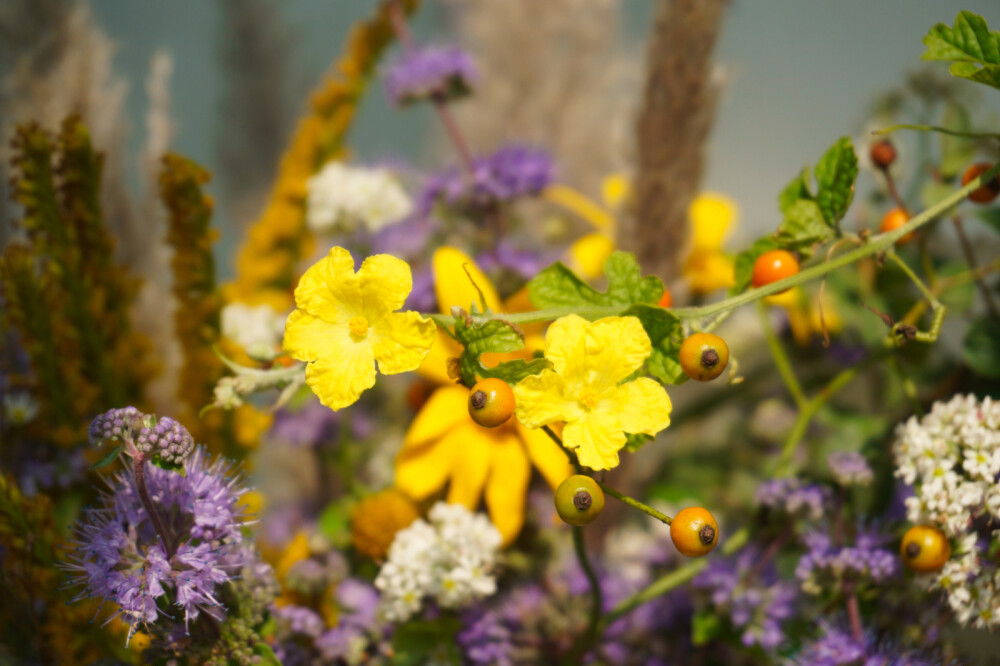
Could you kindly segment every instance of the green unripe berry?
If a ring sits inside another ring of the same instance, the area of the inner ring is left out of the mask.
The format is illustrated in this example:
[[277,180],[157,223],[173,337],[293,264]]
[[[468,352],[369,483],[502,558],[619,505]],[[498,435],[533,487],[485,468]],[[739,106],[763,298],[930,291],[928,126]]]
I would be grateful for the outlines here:
[[555,504],[558,514],[563,521],[573,526],[582,526],[590,523],[600,514],[603,509],[605,501],[603,490],[593,478],[585,475],[573,475],[564,480],[557,489],[555,495]]

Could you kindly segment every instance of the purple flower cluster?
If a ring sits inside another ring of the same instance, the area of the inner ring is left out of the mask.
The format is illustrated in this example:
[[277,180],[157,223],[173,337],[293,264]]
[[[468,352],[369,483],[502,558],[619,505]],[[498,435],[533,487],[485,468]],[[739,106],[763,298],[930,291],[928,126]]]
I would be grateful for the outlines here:
[[827,462],[831,472],[838,483],[844,486],[853,485],[866,485],[872,482],[874,475],[865,458],[858,452],[834,452],[828,456]]
[[479,75],[471,56],[457,46],[441,47],[423,47],[409,52],[390,66],[383,77],[387,95],[395,105],[400,106],[433,98],[444,100],[453,100],[468,95],[478,81]]
[[151,427],[144,426],[138,431],[135,442],[136,448],[148,457],[157,457],[165,463],[178,465],[191,454],[195,447],[194,439],[186,428],[175,420],[169,417],[162,417]]
[[317,638],[322,634],[324,627],[323,621],[317,613],[308,607],[293,605],[288,605],[277,608],[272,614],[286,632],[313,638]]
[[151,466],[146,470],[146,485],[165,524],[171,528],[175,553],[168,559],[164,546],[139,498],[134,477],[129,473],[121,472],[110,482],[110,492],[102,494],[97,507],[86,509],[75,536],[75,546],[63,568],[69,573],[71,582],[84,588],[76,599],[95,597],[118,603],[120,616],[131,626],[130,636],[138,624],[154,623],[161,612],[156,603],[165,595],[184,612],[185,626],[203,612],[220,620],[225,615],[216,588],[232,579],[254,556],[252,550],[243,547],[242,527],[246,518],[237,501],[246,492],[230,464],[218,461],[209,464],[200,448],[184,462],[185,475]]
[[756,503],[763,507],[784,512],[794,516],[801,516],[815,521],[821,518],[830,500],[830,492],[828,488],[815,484],[806,484],[796,478],[782,478],[766,481],[759,486],[756,493]]
[[873,532],[859,531],[853,546],[835,546],[826,532],[811,532],[804,537],[808,550],[800,559],[795,572],[805,591],[815,593],[828,588],[827,582],[838,581],[846,577],[854,581],[865,580],[878,584],[885,582],[899,573],[899,565],[898,558],[893,552],[881,547],[884,540]]
[[[317,444],[334,441],[338,438],[342,415],[325,407],[316,400],[310,400],[305,406],[295,411],[283,409],[278,412],[269,433],[270,437],[292,446],[313,446]],[[375,425],[365,412],[359,408],[351,411],[350,429],[352,437],[359,440],[369,437],[374,430]]]
[[799,652],[794,661],[803,666],[928,666],[933,662],[916,656],[911,652],[900,652],[887,645],[879,646],[871,636],[865,636],[860,641],[854,638],[850,632],[826,624],[821,638],[806,646]]
[[726,611],[734,628],[741,633],[741,642],[747,647],[758,645],[766,650],[774,650],[786,640],[781,624],[793,616],[797,594],[794,584],[777,580],[772,566],[765,566],[758,571],[761,554],[759,549],[751,546],[746,548],[736,557],[714,561],[694,581],[695,586],[709,591],[712,604],[718,609]]
[[95,417],[88,428],[88,437],[92,444],[98,444],[113,441],[123,441],[127,437],[131,437],[144,426],[144,415],[136,408],[132,406],[112,409]]
[[555,179],[555,165],[553,159],[545,150],[511,143],[490,155],[478,157],[473,160],[471,175],[455,167],[439,173],[429,179],[419,197],[417,207],[420,214],[429,215],[436,203],[441,202],[470,214],[475,214],[494,207],[500,203],[539,193]]

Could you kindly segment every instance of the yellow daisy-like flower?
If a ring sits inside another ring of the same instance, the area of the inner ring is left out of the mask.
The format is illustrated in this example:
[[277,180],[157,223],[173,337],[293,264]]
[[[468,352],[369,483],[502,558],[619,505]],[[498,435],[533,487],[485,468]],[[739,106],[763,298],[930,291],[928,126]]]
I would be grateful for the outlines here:
[[734,259],[722,251],[722,247],[738,220],[738,209],[731,199],[718,194],[704,193],[695,198],[689,209],[689,216],[692,227],[692,246],[684,266],[683,273],[694,293],[707,293],[732,286],[735,282]]
[[513,390],[517,401],[516,414],[521,423],[532,428],[562,422],[566,424],[562,432],[564,446],[575,450],[580,464],[595,470],[615,468],[619,463],[618,453],[626,443],[626,433],[654,435],[670,424],[671,401],[663,387],[652,379],[643,377],[621,383],[640,368],[651,351],[651,343],[640,321],[634,317],[611,317],[592,322],[571,314],[554,322],[545,337],[545,356],[555,368],[523,379]]
[[566,259],[571,269],[586,279],[594,279],[603,275],[604,263],[615,249],[614,237],[616,232],[617,222],[613,212],[621,208],[631,195],[631,186],[626,174],[611,174],[602,181],[602,204],[597,203],[582,193],[565,185],[556,184],[548,187],[543,193],[543,198],[574,213],[594,226],[596,231],[585,235],[576,240],[568,250]]
[[284,349],[293,357],[306,363],[306,382],[324,405],[337,410],[354,403],[363,391],[374,385],[377,365],[383,374],[395,374],[416,369],[428,353],[435,336],[436,326],[432,321],[413,311],[398,312],[412,288],[412,278],[409,266],[400,259],[387,255],[374,255],[366,259],[356,274],[353,259],[347,250],[334,246],[329,254],[306,271],[295,290],[296,309],[285,322]]

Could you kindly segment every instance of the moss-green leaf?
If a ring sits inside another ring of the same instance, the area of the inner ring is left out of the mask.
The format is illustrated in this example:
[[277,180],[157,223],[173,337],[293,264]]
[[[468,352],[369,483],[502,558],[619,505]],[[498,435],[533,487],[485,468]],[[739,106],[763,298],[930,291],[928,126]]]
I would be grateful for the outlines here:
[[957,15],[953,28],[943,24],[936,24],[924,38],[923,43],[928,47],[922,58],[926,60],[952,61],[949,71],[954,76],[964,78],[996,88],[1000,88],[1000,32],[995,30],[991,31],[983,18],[971,12],[962,11]]
[[650,373],[662,382],[670,384],[680,384],[688,380],[679,363],[679,350],[684,338],[684,335],[680,320],[672,313],[662,308],[643,304],[638,304],[629,309],[625,314],[639,318],[651,342],[652,350],[647,362],[647,368]]
[[119,445],[112,448],[99,460],[89,467],[90,470],[96,470],[107,466],[115,460],[123,449],[123,445]]
[[858,173],[858,161],[850,137],[842,137],[829,148],[817,164],[814,172],[818,188],[816,200],[827,222],[831,225],[836,225],[846,212],[853,198],[855,180]]
[[834,229],[826,220],[818,204],[814,200],[800,199],[788,208],[776,235],[775,239],[781,247],[791,250],[796,250],[807,257],[811,255],[811,247],[817,244],[825,242],[833,238],[835,234]]
[[804,199],[808,200],[813,198],[812,194],[809,188],[810,180],[810,168],[806,165],[801,173],[791,180],[781,192],[778,197],[779,209],[783,215],[787,213],[789,208],[799,200]]
[[616,250],[607,260],[604,267],[609,286],[605,292],[598,291],[588,285],[559,261],[545,269],[528,283],[529,298],[537,308],[577,307],[589,305],[626,307],[635,303],[656,303],[662,295],[664,287],[658,277],[641,275],[641,269],[634,255]]
[[477,374],[482,376],[483,365],[480,360],[481,355],[487,353],[505,353],[521,350],[524,346],[524,334],[509,322],[498,320],[490,320],[479,324],[464,316],[458,316],[454,331],[456,340],[465,347],[459,359],[463,381],[470,386],[477,381]]

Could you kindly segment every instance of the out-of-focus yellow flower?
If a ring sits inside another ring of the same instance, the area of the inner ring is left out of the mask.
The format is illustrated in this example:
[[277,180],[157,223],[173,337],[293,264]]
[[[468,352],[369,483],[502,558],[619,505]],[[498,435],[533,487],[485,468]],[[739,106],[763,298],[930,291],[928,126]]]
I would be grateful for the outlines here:
[[273,413],[260,411],[250,405],[245,403],[236,408],[233,421],[234,436],[238,444],[244,448],[254,450],[259,446],[261,436],[268,430],[273,422]]
[[602,186],[603,206],[595,202],[577,190],[560,184],[550,186],[543,192],[543,198],[574,213],[594,226],[596,231],[581,237],[571,245],[567,253],[567,262],[571,269],[587,279],[593,279],[602,276],[605,261],[615,249],[614,238],[618,221],[610,210],[618,210],[631,195],[631,185],[625,174],[613,174],[604,179]]
[[366,259],[356,274],[353,259],[347,250],[334,246],[327,256],[306,271],[295,290],[296,309],[287,319],[283,347],[294,358],[307,362],[306,382],[324,405],[336,410],[354,403],[363,391],[375,385],[376,361],[382,374],[396,374],[417,369],[429,351],[435,335],[436,326],[433,322],[412,311],[398,312],[412,288],[411,270],[405,262],[389,255],[374,255]]
[[350,526],[353,546],[360,552],[376,561],[380,561],[384,559],[395,537],[396,533],[412,524],[418,517],[417,507],[404,493],[394,488],[391,488],[362,499],[352,510]]
[[243,494],[238,503],[238,506],[242,506],[248,515],[255,516],[260,515],[261,511],[265,505],[265,497],[260,491],[252,490]]
[[732,286],[735,282],[733,258],[722,251],[722,247],[738,221],[738,208],[732,200],[722,195],[711,193],[704,193],[695,198],[689,209],[689,218],[692,226],[691,233],[691,250],[685,262],[683,273],[689,284],[692,291],[696,293],[707,293]]
[[596,470],[615,468],[619,463],[618,451],[626,444],[626,433],[654,435],[670,424],[671,401],[663,387],[652,379],[643,377],[623,383],[625,379],[641,367],[651,351],[651,343],[639,320],[633,317],[610,317],[591,323],[576,315],[570,315],[554,322],[545,336],[545,355],[555,368],[523,379],[514,389],[517,402],[516,414],[522,423],[533,428],[564,421],[563,445],[576,451],[580,464]]
[[[779,306],[785,309],[791,331],[796,343],[802,346],[806,346],[810,344],[815,336],[823,336],[823,322],[820,317],[820,307],[818,297],[812,300],[808,299],[800,287],[797,286],[781,293],[766,297],[763,301],[769,305]],[[828,334],[835,334],[842,329],[843,323],[835,307],[832,299],[828,296],[823,297],[823,317]]]
[[453,385],[437,389],[417,415],[405,437],[403,446],[396,460],[396,485],[415,499],[423,500],[449,484],[446,502],[462,504],[472,510],[476,509],[484,495],[490,518],[503,537],[505,544],[510,543],[519,533],[523,524],[527,491],[533,464],[553,489],[573,472],[565,454],[543,431],[527,429],[514,418],[498,428],[485,428],[473,422],[468,412],[469,388]]
[[308,534],[304,531],[300,531],[295,536],[286,546],[282,552],[275,567],[275,574],[279,582],[283,582],[288,573],[295,564],[311,556],[311,552]]
[[631,182],[626,174],[620,173],[616,173],[608,176],[603,180],[601,188],[603,201],[609,207],[616,210],[621,208],[626,201],[630,198],[632,193]]

